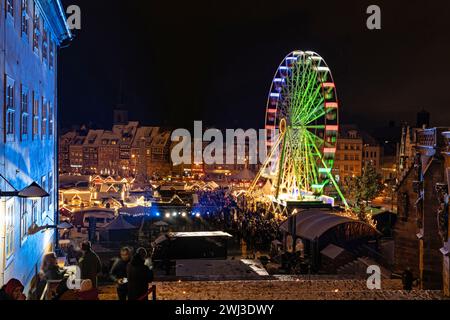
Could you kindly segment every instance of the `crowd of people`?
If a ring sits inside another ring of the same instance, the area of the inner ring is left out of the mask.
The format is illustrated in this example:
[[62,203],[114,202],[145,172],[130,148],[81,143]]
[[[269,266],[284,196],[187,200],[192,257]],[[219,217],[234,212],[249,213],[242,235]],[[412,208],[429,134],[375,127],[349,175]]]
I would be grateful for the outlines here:
[[141,247],[137,249],[134,255],[132,249],[128,247],[123,247],[120,251],[119,257],[115,259],[110,270],[109,275],[116,285],[118,299],[122,301],[129,300],[147,300],[149,292],[149,285],[153,280],[153,272],[149,267],[149,261],[146,249]]
[[222,230],[228,232],[234,236],[238,242],[244,240],[248,248],[253,251],[258,250],[267,250],[273,240],[282,238],[279,229],[279,223],[272,214],[271,212],[262,207],[258,208],[248,208],[244,206],[238,206],[237,202],[227,189],[219,189],[211,191],[202,191],[198,193],[199,197],[199,203],[202,207],[207,208],[206,212],[203,212],[202,219],[206,227],[210,229]]
[[[80,252],[71,247],[67,253],[66,260],[74,266],[79,272],[73,273],[66,267],[59,267],[56,253],[52,252],[46,254],[43,259],[40,271],[29,294],[28,299],[33,300],[47,299],[54,300],[99,300],[98,278],[103,272],[102,263],[99,257],[93,250],[89,241],[83,241]],[[132,248],[125,247],[120,250],[120,257],[115,258],[108,273],[110,280],[114,282],[117,288],[117,296],[119,300],[148,300],[149,285],[153,280],[153,273],[149,265],[147,250],[139,247],[134,253]],[[0,290],[0,300],[27,300],[24,291],[24,285],[17,279],[12,278]]]
[[[56,254],[52,252],[45,255],[33,291],[29,294],[29,299],[41,299],[49,289],[48,283],[57,284],[51,295],[45,297],[56,300],[98,300],[98,277],[107,273],[107,277],[116,284],[118,300],[141,300],[148,299],[149,292],[149,285],[153,280],[153,272],[150,267],[150,263],[146,248],[139,248],[135,251],[129,247],[120,248],[119,256],[112,261],[110,268],[105,273],[105,267],[98,256],[94,251],[89,241],[84,241],[81,245],[80,250],[75,249],[71,244],[66,251],[66,264],[76,266],[79,271],[79,279],[74,279],[79,282],[70,284],[70,275],[66,269],[59,266]],[[211,191],[198,191],[199,206],[202,210],[201,228],[209,230],[222,230],[231,233],[238,243],[245,242],[248,251],[263,251],[268,249],[272,240],[280,238],[278,223],[268,212],[262,208],[250,210],[239,206],[234,198],[227,189],[219,189]],[[18,300],[25,299],[24,287],[18,279],[11,279],[0,291],[0,300]]]

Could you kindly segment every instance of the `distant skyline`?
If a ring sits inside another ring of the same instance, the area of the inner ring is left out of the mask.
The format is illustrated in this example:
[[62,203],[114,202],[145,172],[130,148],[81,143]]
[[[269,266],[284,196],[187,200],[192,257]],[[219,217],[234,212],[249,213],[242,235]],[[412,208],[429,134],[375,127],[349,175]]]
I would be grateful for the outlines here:
[[129,118],[146,124],[179,127],[190,127],[194,120],[202,120],[205,124],[222,128],[260,128],[264,126],[265,107],[269,88],[276,68],[285,55],[295,49],[316,51],[325,59],[332,71],[337,88],[341,111],[341,123],[353,123],[369,128],[387,125],[390,120],[415,124],[417,112],[424,109],[431,113],[431,125],[438,126],[450,125],[450,96],[445,88],[450,70],[446,57],[450,56],[450,4],[446,2],[377,1],[382,13],[382,30],[371,31],[366,28],[366,9],[373,1],[333,1],[327,4],[307,1],[204,1],[169,3],[161,1],[63,0],[64,7],[73,4],[79,5],[82,11],[82,27],[69,47],[62,49],[60,57],[60,118],[62,127],[91,122],[107,128],[112,122],[112,110],[120,101],[120,83],[122,83],[124,102],[130,113]]

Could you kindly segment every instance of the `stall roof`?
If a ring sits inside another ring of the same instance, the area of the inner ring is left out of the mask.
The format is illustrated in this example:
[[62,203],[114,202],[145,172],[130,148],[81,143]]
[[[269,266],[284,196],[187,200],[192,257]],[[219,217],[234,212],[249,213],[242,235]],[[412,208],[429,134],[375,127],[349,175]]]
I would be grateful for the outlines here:
[[142,215],[149,214],[151,210],[151,207],[145,206],[136,206],[134,207],[125,207],[119,208],[118,212],[121,214],[127,214],[132,216],[137,215]]
[[108,224],[104,226],[104,230],[123,230],[136,229],[136,227],[128,222],[121,216],[119,215],[116,219],[112,221]]
[[[351,223],[360,224],[370,229],[375,233],[377,233],[376,229],[375,229],[368,224],[358,220],[353,219],[317,209],[308,209],[300,212],[296,214],[296,232],[298,236],[309,240],[313,240],[319,237],[329,230],[341,224]],[[280,230],[288,231],[288,222],[286,219],[280,226]]]

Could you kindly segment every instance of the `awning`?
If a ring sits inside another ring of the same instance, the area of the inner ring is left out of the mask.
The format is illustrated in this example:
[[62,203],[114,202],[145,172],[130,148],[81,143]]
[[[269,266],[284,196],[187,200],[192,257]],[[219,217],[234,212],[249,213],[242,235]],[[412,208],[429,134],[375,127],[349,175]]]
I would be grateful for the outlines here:
[[[361,221],[342,216],[329,212],[323,211],[320,209],[310,209],[308,210],[302,211],[296,214],[296,234],[300,237],[311,241],[317,239],[330,229],[342,224],[358,224],[366,230],[369,235],[369,233],[378,234],[377,230],[368,224]],[[289,233],[288,226],[288,219],[280,225],[280,229]]]

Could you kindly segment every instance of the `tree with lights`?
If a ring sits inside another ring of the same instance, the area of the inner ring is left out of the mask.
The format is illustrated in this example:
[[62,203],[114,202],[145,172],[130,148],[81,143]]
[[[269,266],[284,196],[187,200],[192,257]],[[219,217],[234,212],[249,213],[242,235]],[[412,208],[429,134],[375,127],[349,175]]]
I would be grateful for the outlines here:
[[347,192],[354,201],[355,206],[357,209],[357,214],[359,219],[368,223],[371,219],[370,215],[366,211],[367,207],[370,201],[371,201],[378,196],[382,189],[381,176],[377,173],[376,168],[370,163],[365,166],[365,167],[361,176],[357,176],[352,178],[347,179],[345,184],[346,186]]

